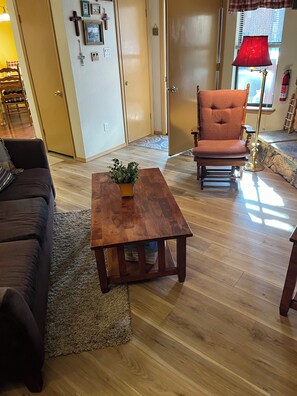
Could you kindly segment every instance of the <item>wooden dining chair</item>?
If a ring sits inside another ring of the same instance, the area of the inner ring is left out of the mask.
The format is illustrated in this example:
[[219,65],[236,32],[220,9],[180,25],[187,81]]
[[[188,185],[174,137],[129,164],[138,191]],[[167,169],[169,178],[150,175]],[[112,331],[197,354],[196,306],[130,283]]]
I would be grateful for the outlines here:
[[[194,147],[192,150],[194,160],[197,164],[197,180],[200,180],[202,190],[204,187],[204,182],[234,182],[237,177],[241,177],[242,171],[242,167],[248,159],[249,150],[248,143],[254,130],[250,127],[245,125],[246,108],[249,90],[249,83],[245,90],[200,90],[197,85],[197,126],[194,127],[191,132],[194,137]],[[243,140],[243,133],[247,131],[246,140]]]
[[32,120],[29,105],[27,99],[26,94],[20,72],[18,67],[14,68],[7,67],[0,69],[0,87],[1,103],[2,109],[5,115],[6,121],[10,129],[12,125],[11,123],[12,121],[11,117],[15,114],[21,115],[21,113],[25,113],[27,116],[29,124],[32,125]]

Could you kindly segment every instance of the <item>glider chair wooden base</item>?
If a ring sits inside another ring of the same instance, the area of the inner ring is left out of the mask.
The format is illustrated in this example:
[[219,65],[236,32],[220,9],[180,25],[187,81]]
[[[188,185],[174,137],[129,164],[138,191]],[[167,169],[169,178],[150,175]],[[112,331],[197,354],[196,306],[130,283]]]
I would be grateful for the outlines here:
[[[248,145],[251,135],[254,131],[251,127],[244,125],[246,113],[246,108],[249,89],[249,84],[245,90],[210,90],[200,91],[197,85],[197,104],[198,126],[192,129],[192,134],[194,137],[194,147],[192,151],[197,167],[197,180],[200,180],[202,190],[204,187],[204,182],[227,182],[234,183],[242,174],[242,168],[248,159],[247,157],[250,151]],[[244,132],[246,133],[246,140],[242,140]]]
[[204,161],[208,159],[200,158],[194,159],[197,164],[197,180],[200,180],[201,190],[203,190],[205,182],[220,183],[230,183],[230,185],[234,184],[239,177],[239,180],[242,176],[242,168],[247,160],[247,158],[241,159],[235,159],[231,164],[229,160],[227,162],[221,159],[208,161]]

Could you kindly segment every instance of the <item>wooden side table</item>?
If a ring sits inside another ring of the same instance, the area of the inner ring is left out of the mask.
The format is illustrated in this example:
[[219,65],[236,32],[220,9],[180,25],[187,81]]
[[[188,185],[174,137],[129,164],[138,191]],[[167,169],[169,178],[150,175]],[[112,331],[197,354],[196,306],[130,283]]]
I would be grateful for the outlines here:
[[297,310],[297,292],[293,298],[293,296],[296,284],[297,278],[297,226],[290,238],[290,240],[293,244],[290,260],[284,285],[282,295],[279,309],[282,316],[287,316],[289,308]]

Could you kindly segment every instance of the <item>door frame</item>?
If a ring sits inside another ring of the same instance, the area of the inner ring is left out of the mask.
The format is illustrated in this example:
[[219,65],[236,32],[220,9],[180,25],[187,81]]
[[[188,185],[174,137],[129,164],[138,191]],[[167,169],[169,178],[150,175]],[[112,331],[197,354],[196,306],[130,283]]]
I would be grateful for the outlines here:
[[[117,46],[118,56],[120,81],[121,89],[122,103],[123,117],[125,133],[125,142],[127,146],[129,143],[128,129],[127,112],[127,108],[125,91],[124,76],[123,60],[122,55],[122,50],[121,33],[119,15],[119,4],[118,0],[114,0],[115,25],[116,29]],[[145,0],[146,11],[147,33],[148,62],[149,64],[149,85],[150,107],[150,112],[151,116],[150,121],[150,135],[153,135],[153,122],[154,118],[153,109],[152,81],[152,70],[151,47],[151,40],[149,32],[149,18],[148,20],[149,9],[148,0]]]
[[167,96],[168,84],[168,78],[167,63],[168,65],[167,56],[167,49],[166,51],[167,43],[167,19],[166,0],[159,0],[160,25],[160,68],[161,100],[161,122],[163,134],[168,135],[168,100]]

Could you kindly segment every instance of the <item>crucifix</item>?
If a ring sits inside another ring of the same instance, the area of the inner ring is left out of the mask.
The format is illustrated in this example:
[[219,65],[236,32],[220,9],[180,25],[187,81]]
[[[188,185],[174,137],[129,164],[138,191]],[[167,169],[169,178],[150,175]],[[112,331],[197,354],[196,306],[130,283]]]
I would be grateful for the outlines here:
[[81,44],[79,39],[78,38],[79,52],[78,59],[80,59],[81,65],[82,66],[84,66],[84,61],[85,57],[82,52],[81,48]]
[[69,18],[69,20],[74,22],[75,28],[76,36],[80,36],[79,26],[78,21],[80,21],[82,18],[79,16],[78,16],[76,11],[73,11],[73,16]]

